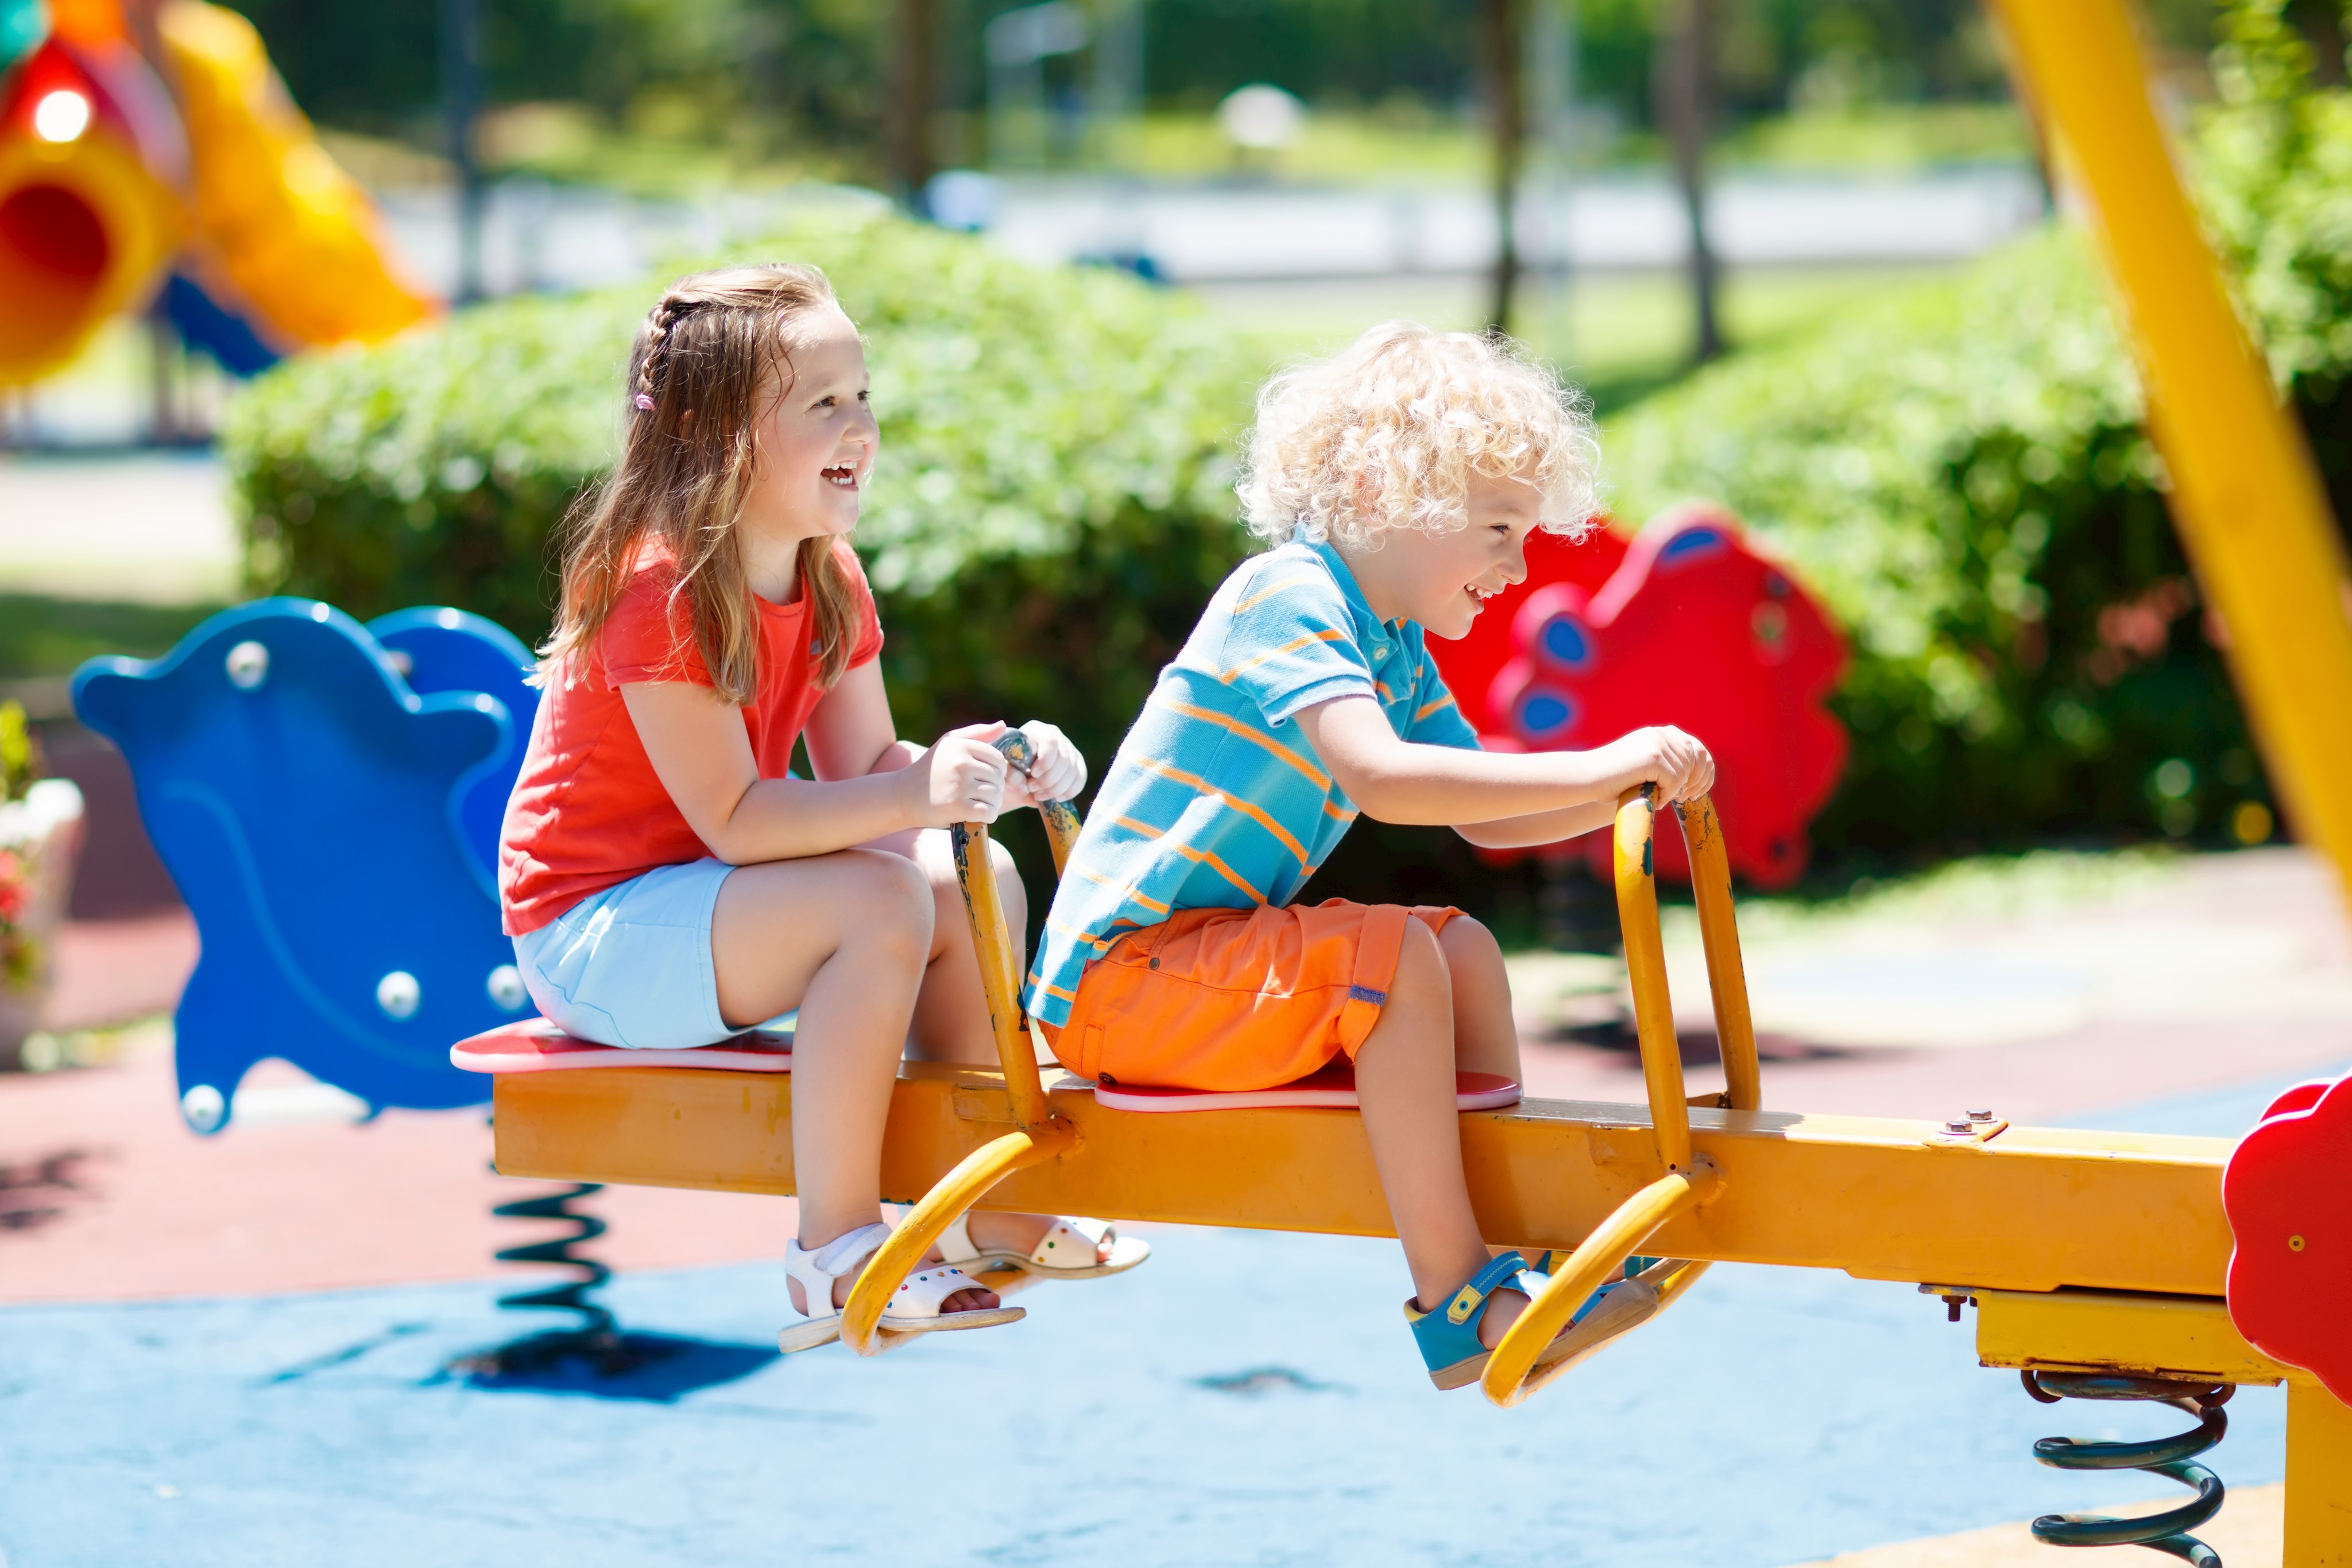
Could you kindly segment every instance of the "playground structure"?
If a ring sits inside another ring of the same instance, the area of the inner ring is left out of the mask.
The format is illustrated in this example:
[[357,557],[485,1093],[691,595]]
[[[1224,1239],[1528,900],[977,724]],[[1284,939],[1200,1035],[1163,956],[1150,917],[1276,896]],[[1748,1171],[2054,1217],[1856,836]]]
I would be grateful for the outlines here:
[[[1488,1240],[1549,1255],[1551,1283],[1489,1362],[1487,1396],[1512,1406],[1675,1301],[1717,1260],[1819,1268],[1920,1285],[1958,1317],[1973,1303],[1979,1360],[2020,1372],[2033,1396],[2160,1400],[2196,1418],[2193,1430],[2149,1444],[2042,1443],[2046,1462],[2166,1473],[2199,1494],[2179,1510],[2134,1522],[2050,1517],[2036,1531],[2063,1544],[2147,1542],[2194,1563],[2213,1560],[2189,1534],[2224,1500],[2221,1483],[2195,1459],[2222,1436],[2229,1390],[2250,1382],[2288,1385],[2287,1564],[2352,1563],[2352,1359],[2336,1305],[2352,1288],[2352,1082],[2302,1086],[2240,1142],[2015,1127],[1985,1106],[1937,1124],[1765,1110],[1733,915],[1725,828],[1706,800],[1681,810],[1718,1022],[1727,1087],[1693,1098],[1684,1085],[1655,917],[1663,837],[1650,797],[1622,801],[1611,849],[1647,1092],[1644,1106],[1535,1101],[1465,1111],[1461,1126],[1472,1197]],[[226,915],[197,907],[213,966],[216,921],[251,939],[219,942],[219,962],[316,999],[262,1035],[249,991],[238,1023],[198,985],[183,1011],[183,1111],[203,1131],[221,1125],[236,1077],[256,1055],[284,1054],[379,1103],[475,1103],[484,1084],[428,1060],[457,1034],[488,1026],[500,1049],[459,1047],[454,1059],[493,1073],[498,1168],[511,1176],[790,1195],[790,1061],[771,1046],[682,1064],[549,1066],[518,1031],[478,865],[480,801],[510,759],[521,716],[487,674],[393,646],[403,627],[461,630],[429,610],[361,627],[322,606],[280,601],[218,616],[158,666],[86,669],[76,699],[131,753],[151,828],[185,890],[234,889]],[[2137,333],[2180,526],[2210,601],[2232,627],[2232,664],[2274,779],[2298,828],[2352,881],[2352,630],[2339,599],[2346,569],[2315,474],[2239,324],[2165,152],[2121,0],[2003,7],[2017,60],[2089,187],[2104,247]],[[1000,1056],[997,1071],[908,1062],[898,1081],[884,1150],[883,1192],[915,1207],[855,1286],[843,1337],[870,1354],[883,1302],[941,1229],[971,1207],[1334,1234],[1392,1235],[1359,1119],[1311,1104],[1146,1113],[1107,1104],[1086,1081],[1039,1073],[982,827],[955,831]],[[319,746],[341,725],[362,736],[309,786],[330,793],[344,773],[409,770],[367,813],[367,853],[340,858],[383,920],[383,951],[304,953],[296,888],[315,883],[314,866],[269,852],[256,822],[293,842],[306,831],[235,781],[302,761],[281,740]],[[1559,1361],[1537,1364],[1555,1332],[1603,1280],[1634,1256],[1653,1259]],[[211,746],[243,746],[233,780],[184,789]],[[1046,812],[1059,862],[1076,824],[1066,807]],[[346,669],[305,703],[310,664]],[[279,1042],[287,1030],[323,1042],[309,1058]],[[282,899],[275,941],[251,912]],[[174,745],[141,762],[142,735]],[[396,943],[432,951],[394,964]]]
[[277,77],[253,26],[235,12],[197,0],[0,0],[0,47],[22,50],[0,60],[0,389],[33,383],[69,363],[110,317],[158,307],[184,339],[236,374],[250,375],[298,348],[383,340],[429,316],[434,305],[391,264],[371,198],[326,152]]
[[[1806,826],[1834,793],[1849,748],[1843,727],[1823,706],[1845,663],[1845,644],[1827,612],[1790,569],[1755,552],[1730,514],[1717,507],[1685,503],[1660,513],[1629,538],[1605,528],[1575,543],[1540,532],[1528,540],[1526,578],[1490,601],[1463,640],[1429,645],[1462,712],[1489,750],[1589,749],[1646,725],[1671,724],[1706,738],[1717,768],[1716,789],[1732,870],[1761,889],[1786,887],[1801,874],[1809,855]],[[1596,877],[1611,877],[1610,835],[1600,832],[1531,852],[1547,860],[1581,850]],[[1680,841],[1670,835],[1657,845],[1660,874],[1686,882],[1691,872]],[[1530,851],[1479,851],[1489,863],[1509,863]]]

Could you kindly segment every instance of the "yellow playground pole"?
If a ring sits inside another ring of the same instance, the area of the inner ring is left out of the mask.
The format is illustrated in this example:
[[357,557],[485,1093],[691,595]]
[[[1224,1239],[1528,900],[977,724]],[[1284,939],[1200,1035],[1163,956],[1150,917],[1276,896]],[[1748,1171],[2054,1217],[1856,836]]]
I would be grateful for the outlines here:
[[2352,576],[2312,456],[2231,300],[2218,259],[2204,237],[2152,103],[2137,37],[2124,0],[1990,0],[2007,32],[2032,104],[2080,172],[2100,249],[2142,371],[2152,431],[2172,477],[2171,509],[2204,594],[2228,630],[2230,661],[2258,742],[2294,827],[2330,857],[2352,894]]

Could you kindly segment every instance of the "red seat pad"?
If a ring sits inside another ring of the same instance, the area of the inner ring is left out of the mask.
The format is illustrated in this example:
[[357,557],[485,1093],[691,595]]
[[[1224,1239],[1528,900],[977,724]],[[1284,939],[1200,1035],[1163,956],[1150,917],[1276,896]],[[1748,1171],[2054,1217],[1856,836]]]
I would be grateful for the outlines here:
[[[1097,1103],[1107,1107],[1150,1113],[1285,1107],[1356,1109],[1360,1105],[1351,1065],[1338,1061],[1294,1082],[1259,1090],[1230,1092],[1099,1084],[1093,1090]],[[1463,1111],[1492,1109],[1516,1103],[1523,1097],[1520,1083],[1502,1075],[1464,1071],[1456,1073],[1457,1108]]]
[[788,1073],[792,1064],[791,1034],[754,1030],[713,1045],[684,1050],[629,1050],[574,1039],[543,1018],[495,1028],[452,1045],[449,1055],[453,1066],[471,1072],[499,1073],[616,1067],[675,1067]]

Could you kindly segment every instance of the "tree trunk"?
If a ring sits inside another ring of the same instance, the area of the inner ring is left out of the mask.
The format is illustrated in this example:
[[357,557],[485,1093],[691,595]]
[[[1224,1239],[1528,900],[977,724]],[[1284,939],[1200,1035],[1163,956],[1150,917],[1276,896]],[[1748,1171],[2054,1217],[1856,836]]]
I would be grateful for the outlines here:
[[485,188],[479,162],[478,137],[482,94],[478,0],[440,0],[438,14],[438,59],[446,148],[457,178],[458,256],[456,303],[472,303],[483,298],[482,235]]
[[1718,264],[1711,246],[1705,215],[1705,152],[1713,112],[1713,0],[1664,0],[1660,11],[1660,28],[1654,60],[1654,93],[1657,112],[1669,139],[1690,232],[1688,272],[1696,321],[1695,359],[1703,363],[1725,351],[1717,309]]
[[893,193],[908,210],[927,216],[926,191],[937,167],[932,131],[937,89],[939,0],[897,0],[890,47],[886,115],[886,152]]
[[1516,230],[1516,214],[1528,126],[1528,98],[1521,53],[1528,0],[1482,0],[1482,40],[1493,148],[1493,186],[1498,237],[1488,319],[1491,329],[1509,331],[1516,291],[1522,267]]

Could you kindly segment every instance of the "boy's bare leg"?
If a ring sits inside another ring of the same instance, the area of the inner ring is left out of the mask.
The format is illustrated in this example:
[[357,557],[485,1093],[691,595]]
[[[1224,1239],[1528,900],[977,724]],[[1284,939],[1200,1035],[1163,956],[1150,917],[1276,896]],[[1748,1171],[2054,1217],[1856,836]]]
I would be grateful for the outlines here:
[[1437,937],[1452,980],[1454,1058],[1459,1070],[1498,1074],[1519,1082],[1521,1066],[1508,977],[1497,942],[1485,925],[1467,915],[1451,918]]
[[[1447,958],[1437,936],[1420,921],[1408,919],[1399,961],[1380,1020],[1360,1047],[1354,1064],[1362,1117],[1391,1217],[1404,1248],[1417,1301],[1424,1309],[1440,1306],[1490,1260],[1472,1209],[1463,1168],[1454,1080],[1455,1002]],[[1479,1323],[1479,1340],[1490,1349],[1528,1302],[1523,1295],[1508,1290],[1496,1292]]]

